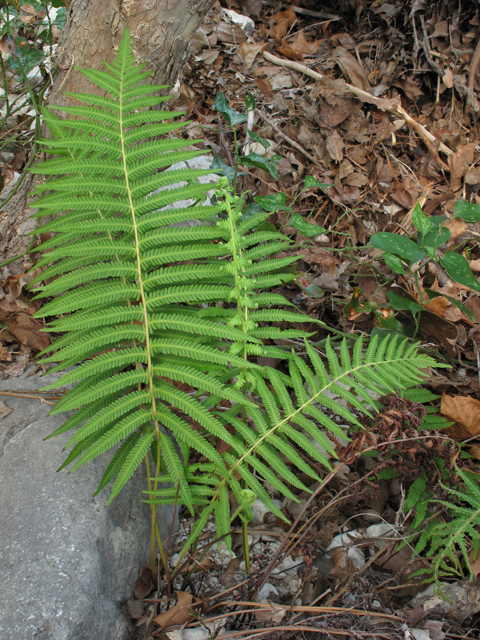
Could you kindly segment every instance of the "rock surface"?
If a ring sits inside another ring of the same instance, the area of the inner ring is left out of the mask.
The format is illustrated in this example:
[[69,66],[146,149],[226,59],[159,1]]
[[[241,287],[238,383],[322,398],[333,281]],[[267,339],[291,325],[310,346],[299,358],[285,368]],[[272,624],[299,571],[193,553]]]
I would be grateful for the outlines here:
[[[65,414],[48,417],[50,406],[35,399],[0,396],[7,406],[15,408],[13,412],[0,421],[0,611],[0,639],[8,640],[121,640],[126,637],[127,627],[122,614],[122,604],[130,597],[139,567],[148,561],[150,514],[149,506],[141,502],[145,481],[145,471],[142,467],[108,508],[104,507],[108,492],[93,496],[111,454],[98,458],[71,474],[65,470],[55,473],[65,457],[62,450],[69,438],[68,433],[44,442],[44,438],[60,426],[65,419]],[[38,375],[0,381],[0,391],[38,390],[61,376],[52,374],[42,378]],[[173,513],[171,507],[163,507],[159,520],[162,538],[167,539]]]

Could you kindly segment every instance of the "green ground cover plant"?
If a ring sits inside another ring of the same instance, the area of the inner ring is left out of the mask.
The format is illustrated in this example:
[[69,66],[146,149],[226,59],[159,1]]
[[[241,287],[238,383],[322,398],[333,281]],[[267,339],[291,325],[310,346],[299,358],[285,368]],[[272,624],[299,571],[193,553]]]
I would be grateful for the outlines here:
[[[40,284],[39,297],[48,299],[37,315],[46,318],[48,331],[61,335],[43,354],[43,362],[58,363],[51,371],[68,370],[56,386],[77,383],[54,407],[53,413],[77,410],[54,435],[74,430],[64,465],[74,470],[108,450],[112,455],[98,490],[111,486],[107,504],[113,500],[144,461],[147,474],[146,497],[152,508],[152,566],[155,560],[155,540],[167,566],[156,522],[156,505],[172,503],[183,505],[199,518],[183,549],[179,564],[211,514],[215,515],[218,536],[227,539],[233,519],[240,517],[245,535],[253,498],[259,497],[280,518],[286,519],[262,486],[266,480],[286,496],[296,498],[290,487],[306,490],[291,466],[320,481],[318,474],[299,451],[328,468],[328,459],[311,444],[315,440],[335,456],[328,434],[339,432],[331,412],[360,429],[359,414],[373,415],[378,407],[371,393],[386,394],[418,385],[423,378],[420,370],[436,364],[406,339],[376,337],[367,344],[358,339],[351,350],[345,338],[337,350],[327,339],[325,364],[304,333],[290,329],[282,331],[272,324],[279,320],[296,321],[302,318],[282,296],[271,289],[295,277],[288,269],[296,259],[275,257],[291,242],[281,232],[260,229],[270,212],[263,211],[244,217],[244,196],[237,196],[224,178],[220,183],[213,204],[206,199],[211,186],[197,181],[212,170],[164,170],[180,160],[186,162],[203,152],[186,149],[193,141],[167,136],[182,129],[176,113],[159,109],[167,98],[153,95],[166,88],[144,83],[150,74],[134,62],[127,28],[117,55],[106,71],[84,70],[83,74],[108,95],[68,94],[80,104],[60,109],[71,118],[61,119],[45,108],[42,114],[53,138],[38,140],[53,158],[34,167],[34,171],[49,178],[37,187],[38,219],[54,216],[41,229],[55,235],[41,246],[45,253],[35,266],[45,269],[33,283]],[[300,357],[293,349],[267,344],[272,340],[303,339],[307,357]],[[283,370],[256,364],[258,355],[283,359]],[[332,393],[350,402],[351,411],[331,397]],[[173,210],[168,205],[192,200]],[[239,507],[231,508],[230,495],[234,496]],[[159,489],[159,482],[170,482],[170,488]],[[191,464],[192,452],[202,457]]]

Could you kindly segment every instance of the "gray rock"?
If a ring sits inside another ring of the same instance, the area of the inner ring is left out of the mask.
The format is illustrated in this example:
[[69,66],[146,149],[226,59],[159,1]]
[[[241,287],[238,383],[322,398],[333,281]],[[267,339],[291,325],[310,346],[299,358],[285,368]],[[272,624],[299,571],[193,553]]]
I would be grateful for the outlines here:
[[0,153],[0,160],[6,164],[10,164],[14,159],[15,155],[13,152],[9,151],[3,151],[1,152]]
[[[139,567],[149,561],[150,507],[141,502],[145,485],[145,468],[140,469],[108,508],[104,507],[109,491],[93,496],[111,454],[100,457],[70,475],[66,470],[56,473],[65,456],[62,450],[70,436],[66,433],[43,443],[43,439],[63,423],[65,414],[48,417],[50,406],[34,399],[0,396],[6,404],[15,410],[0,422],[0,595],[0,637],[5,640],[121,640],[126,637],[128,629],[122,614],[122,605],[131,595]],[[36,390],[60,377],[51,375],[0,381],[0,390]],[[171,507],[157,507],[162,510],[159,520],[162,538],[166,540],[172,519]]]
[[[198,156],[186,162],[180,162],[172,165],[165,171],[172,171],[186,169],[210,169],[212,162],[212,158],[208,156]],[[207,193],[207,198],[203,204],[206,206],[211,205],[210,197],[214,194],[215,184],[221,177],[212,173],[198,178],[198,181],[203,184],[212,183],[212,190]],[[191,207],[195,201],[192,199],[177,201],[161,209],[166,210]],[[174,183],[168,186],[163,187],[154,191],[149,195],[157,194],[165,190],[176,189],[181,187],[187,185],[187,182],[182,182],[178,183]],[[205,223],[197,219],[193,219],[188,221],[170,225],[183,227],[188,226],[200,226]]]

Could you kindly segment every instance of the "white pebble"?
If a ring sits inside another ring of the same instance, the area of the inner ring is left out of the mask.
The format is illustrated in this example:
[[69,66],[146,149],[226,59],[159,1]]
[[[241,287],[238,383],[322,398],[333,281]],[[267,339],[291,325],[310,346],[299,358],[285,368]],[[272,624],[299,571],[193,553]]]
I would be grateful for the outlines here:
[[266,583],[260,590],[258,594],[258,600],[261,602],[266,602],[268,598],[270,598],[275,595],[278,596],[279,592],[277,588],[270,583]]
[[347,556],[356,568],[362,568],[365,564],[365,559],[363,551],[359,548],[350,545],[353,539],[363,537],[356,531],[351,531],[346,534],[340,534],[334,537],[327,549],[327,552],[340,547],[345,549],[349,547],[340,563],[346,566],[346,563]]

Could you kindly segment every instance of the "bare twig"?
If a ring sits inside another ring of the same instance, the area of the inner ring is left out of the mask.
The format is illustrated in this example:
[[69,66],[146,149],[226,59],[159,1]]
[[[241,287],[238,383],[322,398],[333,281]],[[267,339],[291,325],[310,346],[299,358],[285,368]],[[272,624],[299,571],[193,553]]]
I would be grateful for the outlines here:
[[[360,609],[328,606],[297,605],[290,607],[286,606],[285,608],[292,612],[331,614],[338,614],[347,613],[358,616],[367,617],[372,614],[366,610]],[[206,610],[209,611],[221,606],[250,606],[252,609],[265,607],[265,603],[261,603],[245,601],[223,601]],[[403,618],[391,614],[374,612],[376,617],[399,622],[404,622]],[[207,623],[209,620],[205,620]]]
[[25,392],[17,391],[19,392],[7,391],[0,391],[0,396],[4,396],[17,397],[27,398],[39,400],[47,404],[56,404],[51,400],[60,400],[63,395],[58,395],[59,391],[55,394],[47,394],[46,396],[40,395],[37,393]]
[[339,16],[334,14],[329,13],[324,11],[316,11],[308,9],[297,7],[292,7],[296,14],[305,15],[312,17],[321,18],[327,19],[331,21],[336,21],[340,20]]
[[[422,125],[412,118],[399,104],[392,100],[387,100],[376,97],[369,93],[350,84],[346,83],[345,85],[348,90],[359,97],[377,106],[380,110],[387,111],[404,119],[420,136],[424,140],[438,146],[439,151],[448,156],[454,153],[449,147],[440,141]],[[323,80],[324,76],[313,70],[298,62],[282,59],[267,52],[262,53],[266,60],[280,66],[296,70],[317,80]]]
[[217,122],[218,122],[220,142],[226,154],[227,161],[231,167],[235,167],[235,163],[227,143],[226,142],[224,134],[223,125],[220,117],[218,117]]
[[[473,94],[475,94],[475,81],[476,73],[478,66],[480,62],[480,38],[479,38],[473,55],[469,69],[468,82],[467,86],[469,90]],[[471,105],[473,109],[473,105]]]
[[423,36],[423,40],[421,44],[425,54],[428,63],[436,72],[440,77],[444,77],[446,72],[435,62],[434,62],[430,56],[430,49],[428,40],[428,36],[425,23],[424,15],[420,14],[420,19],[422,28]]
[[279,127],[260,111],[257,109],[255,109],[255,113],[273,128],[288,144],[296,149],[301,153],[314,164],[317,164],[318,160],[311,155],[297,142],[289,137],[281,131]]

